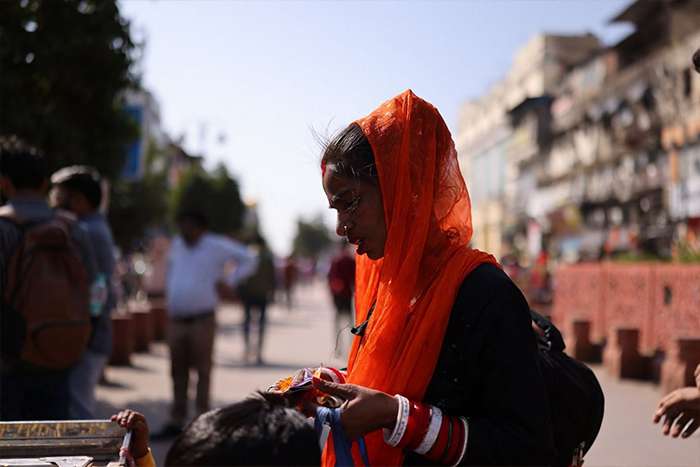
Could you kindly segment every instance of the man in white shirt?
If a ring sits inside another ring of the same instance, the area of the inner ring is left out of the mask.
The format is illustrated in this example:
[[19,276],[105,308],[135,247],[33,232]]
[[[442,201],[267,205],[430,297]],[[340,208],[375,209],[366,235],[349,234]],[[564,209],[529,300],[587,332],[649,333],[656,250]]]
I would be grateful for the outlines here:
[[257,260],[255,254],[245,246],[226,237],[207,232],[207,220],[201,212],[187,211],[178,215],[178,224],[181,235],[175,239],[169,252],[166,286],[166,299],[169,316],[168,344],[170,348],[171,370],[174,398],[170,421],[157,437],[176,436],[182,429],[187,418],[189,370],[193,367],[198,373],[196,403],[197,412],[202,413],[209,410],[209,394],[213,347],[216,328],[215,312],[218,302],[217,283],[222,280],[225,265],[233,260],[236,264],[236,269],[223,280],[227,287],[233,288],[255,271]]

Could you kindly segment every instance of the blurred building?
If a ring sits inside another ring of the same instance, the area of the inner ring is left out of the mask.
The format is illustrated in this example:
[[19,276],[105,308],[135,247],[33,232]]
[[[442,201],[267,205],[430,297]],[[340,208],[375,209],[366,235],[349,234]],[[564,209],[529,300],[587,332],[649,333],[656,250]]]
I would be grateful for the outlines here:
[[[550,95],[572,65],[581,61],[601,46],[599,40],[591,34],[580,36],[544,35],[534,37],[517,53],[512,67],[503,80],[493,85],[486,95],[467,103],[462,109],[456,143],[462,169],[466,176],[473,202],[474,244],[499,256],[506,252],[503,246],[503,235],[513,207],[506,205],[514,201],[517,191],[524,189],[514,168],[517,158],[523,155],[511,156],[512,152],[526,152],[535,149],[525,147],[532,142],[511,125],[509,111],[540,97]],[[526,117],[523,128],[530,127],[531,119]]]
[[169,142],[162,150],[159,154],[159,158],[162,162],[162,170],[167,172],[168,187],[174,187],[179,183],[185,173],[194,168],[201,168],[203,163],[203,157],[198,155],[191,154],[185,150],[180,142]]
[[160,107],[154,96],[148,90],[129,90],[124,94],[125,106],[125,111],[139,128],[139,137],[127,147],[127,155],[121,178],[130,181],[140,180],[145,173],[147,154],[152,147],[162,148],[167,144],[168,138],[161,126]]
[[[565,38],[570,52],[556,53],[564,47],[556,43],[562,37],[544,35],[533,40],[518,55],[506,79],[481,99],[464,105],[458,138],[460,162],[469,182],[474,203],[475,231],[475,245],[500,255],[513,247],[530,260],[545,246],[566,260],[596,258],[622,251],[643,251],[659,256],[669,256],[674,238],[698,230],[700,215],[700,77],[692,71],[691,55],[700,44],[700,2],[672,0],[664,1],[635,1],[610,21],[632,23],[634,31],[615,45],[603,48],[593,37]],[[522,72],[521,61],[530,64],[527,74]],[[495,92],[505,86],[510,90]],[[514,82],[510,76],[522,77]]]

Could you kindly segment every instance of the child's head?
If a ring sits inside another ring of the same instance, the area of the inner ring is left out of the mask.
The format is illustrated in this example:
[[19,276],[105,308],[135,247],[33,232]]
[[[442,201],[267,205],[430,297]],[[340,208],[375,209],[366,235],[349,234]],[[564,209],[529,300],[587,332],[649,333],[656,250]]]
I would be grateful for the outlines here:
[[300,413],[289,407],[285,399],[278,395],[267,393],[258,393],[242,401],[223,408],[208,412],[195,419],[178,438],[168,452],[165,463],[168,466],[275,465],[320,465],[320,449],[313,425]]

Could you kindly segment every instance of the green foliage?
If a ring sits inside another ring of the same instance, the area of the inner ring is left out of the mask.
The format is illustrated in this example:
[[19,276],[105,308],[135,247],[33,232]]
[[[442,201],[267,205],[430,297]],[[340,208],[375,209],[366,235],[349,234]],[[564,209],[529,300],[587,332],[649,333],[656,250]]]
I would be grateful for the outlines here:
[[631,251],[616,254],[612,256],[611,260],[614,262],[625,263],[637,263],[660,262],[668,262],[668,258],[664,258],[654,254],[647,252],[635,252]]
[[676,245],[676,250],[678,261],[682,263],[700,263],[700,247],[696,244],[694,244],[688,241],[678,241]]
[[175,218],[179,212],[191,210],[200,211],[206,215],[212,231],[229,235],[237,233],[242,228],[245,207],[241,199],[237,181],[231,177],[224,165],[220,165],[213,172],[209,173],[202,169],[196,167],[185,173],[177,186],[173,189],[171,204],[171,220]]
[[116,0],[22,0],[18,1],[0,1],[0,122],[0,133],[16,135],[43,150],[48,157],[52,170],[70,164],[90,164],[112,180],[123,167],[126,144],[137,136],[137,129],[124,112],[119,97],[123,90],[137,85],[137,79],[130,71],[138,48],[131,39],[128,22],[121,16]]
[[109,218],[116,244],[124,251],[130,251],[139,247],[139,243],[148,229],[161,227],[167,224],[167,181],[164,174],[150,174],[137,181],[131,182],[120,180],[113,185],[109,213]]
[[333,242],[329,230],[323,221],[320,215],[309,221],[302,219],[298,219],[297,224],[297,232],[293,242],[293,250],[294,254],[304,257],[313,258],[318,258],[318,256],[332,246]]

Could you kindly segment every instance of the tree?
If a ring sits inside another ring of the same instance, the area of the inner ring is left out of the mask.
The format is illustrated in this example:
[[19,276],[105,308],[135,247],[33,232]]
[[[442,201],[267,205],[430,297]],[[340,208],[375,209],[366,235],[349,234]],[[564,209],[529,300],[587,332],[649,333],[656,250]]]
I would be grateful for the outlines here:
[[241,199],[237,181],[231,177],[225,166],[221,165],[210,174],[201,168],[195,167],[189,170],[183,177],[172,193],[171,216],[174,220],[179,212],[194,210],[203,212],[208,219],[211,231],[231,235],[238,233],[242,226],[245,207]]
[[116,244],[124,251],[130,251],[139,247],[146,231],[150,228],[157,228],[167,225],[167,210],[168,206],[167,191],[167,182],[165,174],[147,174],[140,180],[131,182],[123,180],[118,180],[113,184],[110,202],[109,219]]
[[137,136],[137,129],[123,110],[120,96],[125,89],[139,85],[131,70],[138,49],[130,37],[129,23],[120,15],[116,0],[22,0],[18,1],[0,1],[0,134],[14,134],[44,151],[52,169],[76,163],[92,165],[109,178],[114,179],[122,170],[126,144]]
[[293,243],[293,252],[300,256],[316,259],[322,253],[330,247],[333,242],[329,230],[323,221],[322,216],[320,215],[309,221],[300,218],[297,222],[297,231]]

